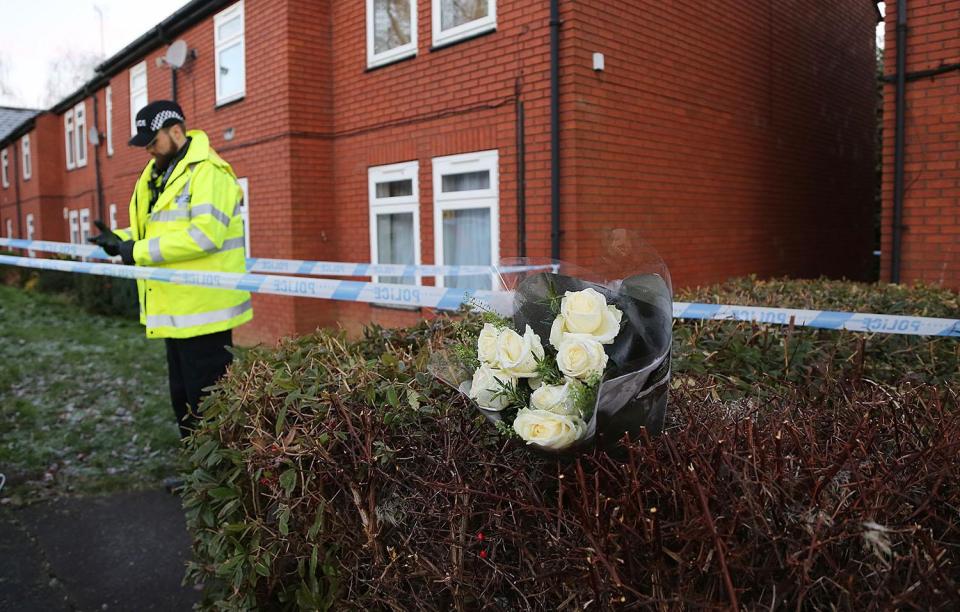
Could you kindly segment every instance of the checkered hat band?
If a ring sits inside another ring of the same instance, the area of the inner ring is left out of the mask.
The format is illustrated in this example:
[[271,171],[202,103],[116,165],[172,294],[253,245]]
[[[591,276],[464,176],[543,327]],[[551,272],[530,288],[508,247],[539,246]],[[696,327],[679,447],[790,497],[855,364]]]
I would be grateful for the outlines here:
[[168,119],[176,119],[180,121],[184,121],[183,116],[172,110],[162,110],[151,120],[151,131],[158,131]]

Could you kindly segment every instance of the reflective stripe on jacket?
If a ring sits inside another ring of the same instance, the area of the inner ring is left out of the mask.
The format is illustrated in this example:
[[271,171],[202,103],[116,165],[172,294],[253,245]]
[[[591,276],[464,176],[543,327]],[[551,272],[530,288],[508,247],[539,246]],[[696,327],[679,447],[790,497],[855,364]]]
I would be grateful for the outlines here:
[[[133,253],[136,265],[186,270],[245,273],[244,229],[240,213],[242,193],[231,166],[212,149],[204,131],[192,130],[186,133],[191,139],[187,153],[177,164],[153,207],[149,211],[150,193],[149,183],[154,163],[150,161],[137,182],[130,204],[131,228],[114,231],[126,240],[136,240]],[[147,336],[154,338],[187,338],[234,328],[252,319],[253,314],[249,293],[245,291],[210,288],[138,279],[141,323],[145,325]]]

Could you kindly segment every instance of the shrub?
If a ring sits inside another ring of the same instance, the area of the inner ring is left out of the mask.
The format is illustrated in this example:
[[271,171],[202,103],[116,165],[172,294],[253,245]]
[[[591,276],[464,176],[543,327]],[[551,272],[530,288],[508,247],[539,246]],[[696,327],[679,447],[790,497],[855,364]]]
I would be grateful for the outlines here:
[[[939,387],[894,376],[915,358],[909,353],[879,356],[891,367],[878,369],[888,384],[869,378],[874,357],[855,336],[860,361],[829,368],[816,367],[844,332],[816,332],[801,368],[775,359],[770,350],[739,338],[764,333],[788,348],[808,332],[722,323],[741,332],[679,322],[676,340],[684,352],[672,390],[667,433],[656,438],[627,441],[619,457],[595,452],[557,459],[535,455],[515,441],[500,437],[473,408],[424,372],[430,351],[459,333],[456,325],[443,317],[403,331],[371,327],[355,342],[328,331],[282,342],[276,349],[245,349],[204,405],[205,421],[191,441],[185,502],[196,555],[187,575],[208,585],[205,604],[209,608],[308,609],[570,609],[667,606],[673,608],[762,607],[871,609],[910,606],[947,609],[960,596],[957,564],[960,424],[956,386]],[[718,356],[701,363],[690,358],[706,339],[716,343],[718,355],[739,341],[744,348],[736,359]],[[918,372],[938,372],[942,355],[937,350]],[[732,376],[751,382],[727,384]]]

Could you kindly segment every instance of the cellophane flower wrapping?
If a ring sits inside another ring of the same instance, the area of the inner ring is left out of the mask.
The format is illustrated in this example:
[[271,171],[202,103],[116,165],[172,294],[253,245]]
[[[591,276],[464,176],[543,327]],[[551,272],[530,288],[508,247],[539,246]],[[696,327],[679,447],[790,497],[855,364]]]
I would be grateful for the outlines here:
[[485,320],[480,335],[461,337],[458,343],[434,354],[430,371],[466,396],[502,433],[520,438],[536,450],[551,453],[574,452],[596,444],[612,450],[625,434],[636,440],[644,427],[649,435],[661,433],[666,411],[670,373],[672,291],[668,269],[655,250],[629,231],[613,230],[605,233],[606,238],[591,270],[561,261],[533,258],[505,259],[494,269],[499,291],[506,292],[488,300],[478,299],[470,302]]

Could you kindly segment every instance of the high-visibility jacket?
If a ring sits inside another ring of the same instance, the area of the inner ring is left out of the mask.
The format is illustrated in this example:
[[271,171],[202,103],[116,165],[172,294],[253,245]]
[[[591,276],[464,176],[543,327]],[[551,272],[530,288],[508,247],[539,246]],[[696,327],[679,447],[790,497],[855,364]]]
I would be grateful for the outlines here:
[[[243,199],[242,190],[230,165],[211,148],[207,135],[198,129],[187,132],[191,140],[187,151],[174,168],[154,205],[150,210],[151,190],[149,184],[155,161],[149,162],[137,182],[129,207],[131,227],[114,231],[125,240],[135,240],[133,255],[136,265],[182,270],[245,273],[244,229],[240,211]],[[249,292],[138,279],[141,323],[145,325],[147,336],[153,338],[187,338],[234,328],[252,319],[253,314]]]

